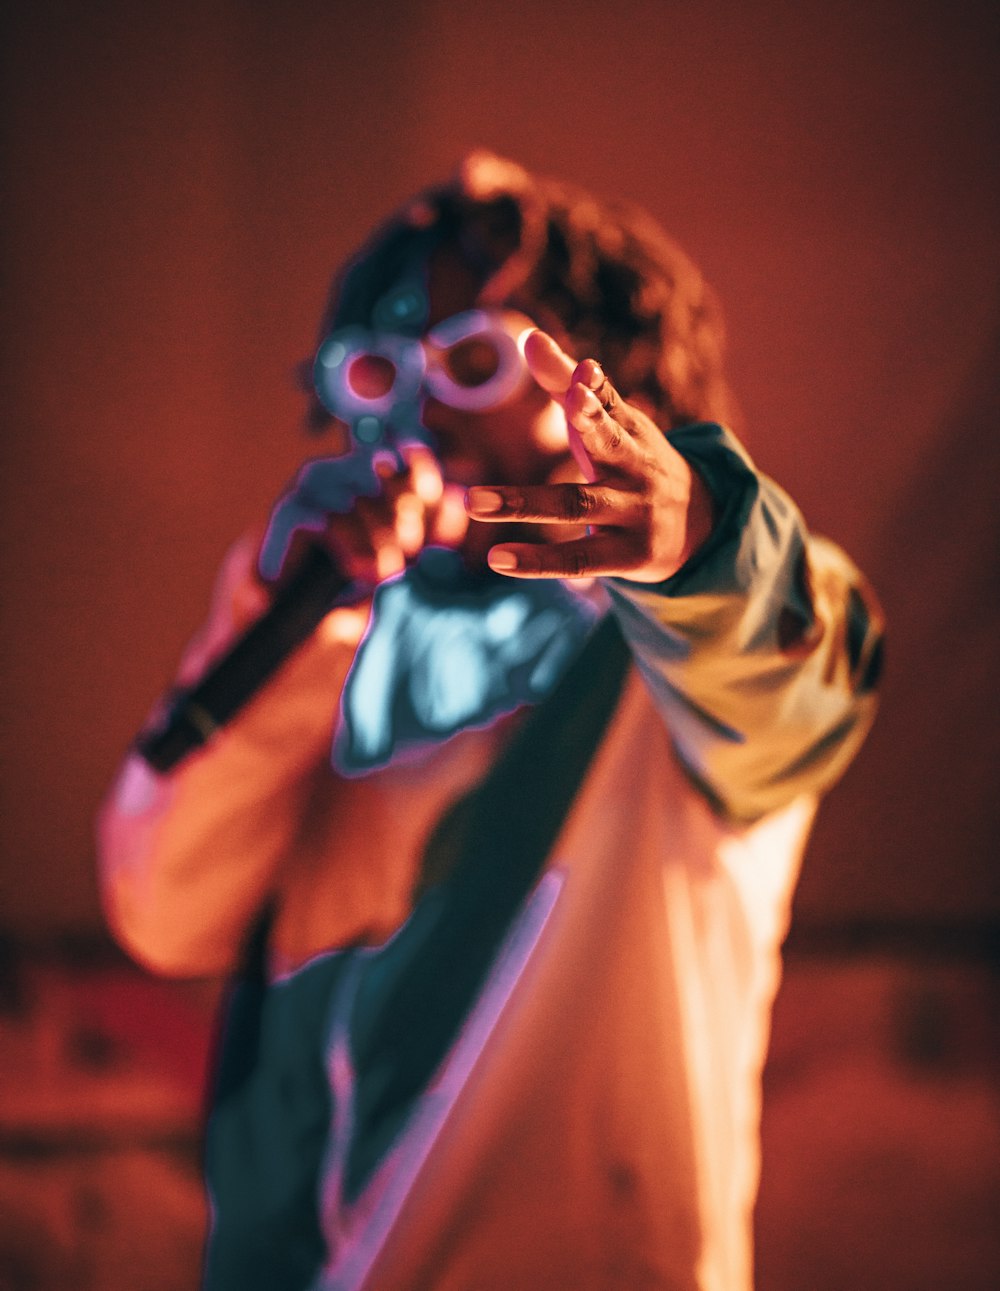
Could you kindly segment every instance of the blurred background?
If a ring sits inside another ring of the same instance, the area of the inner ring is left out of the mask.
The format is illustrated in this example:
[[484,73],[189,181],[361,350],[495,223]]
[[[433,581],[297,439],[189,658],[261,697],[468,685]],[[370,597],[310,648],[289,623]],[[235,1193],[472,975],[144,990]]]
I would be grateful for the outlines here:
[[867,747],[822,811],[801,882],[765,1083],[764,1172],[757,1226],[760,1291],[986,1291],[1000,1285],[1000,1118],[998,1020],[998,362],[1000,314],[998,8],[982,0],[722,0],[710,6],[690,0],[489,0],[467,7],[441,0],[217,0],[14,1],[2,17],[3,239],[3,697],[0,904],[0,1290],[175,1291],[194,1286],[204,1216],[197,1169],[199,1106],[216,987],[155,981],[128,964],[104,935],[93,873],[92,816],[118,760],[204,611],[215,568],[232,537],[262,517],[305,449],[291,370],[309,352],[330,271],[386,211],[478,144],[648,206],[701,265],[727,308],[730,370],[756,460],[789,488],[814,528],[841,541],[873,579],[891,623],[883,711]]

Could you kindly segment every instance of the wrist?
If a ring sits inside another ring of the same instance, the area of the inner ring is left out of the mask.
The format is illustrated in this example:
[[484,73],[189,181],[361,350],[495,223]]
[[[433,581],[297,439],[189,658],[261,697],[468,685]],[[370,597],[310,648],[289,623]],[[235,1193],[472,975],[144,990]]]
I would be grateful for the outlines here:
[[683,567],[709,540],[713,531],[716,513],[716,505],[714,497],[706,482],[697,470],[688,462],[687,464],[690,476],[689,494],[686,511],[685,536],[679,567]]

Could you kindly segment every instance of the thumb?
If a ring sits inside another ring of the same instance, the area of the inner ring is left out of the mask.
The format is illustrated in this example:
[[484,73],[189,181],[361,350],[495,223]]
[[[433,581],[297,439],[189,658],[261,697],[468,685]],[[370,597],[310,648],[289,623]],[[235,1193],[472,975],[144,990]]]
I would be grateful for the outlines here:
[[548,334],[536,329],[527,336],[524,343],[524,352],[529,372],[543,390],[558,398],[562,398],[569,388],[576,364]]
[[[548,335],[538,329],[529,334],[524,343],[525,358],[531,374],[540,387],[561,403],[569,388],[578,364]],[[597,473],[574,426],[567,419],[567,430],[570,448],[578,467],[586,480],[593,481],[597,478]]]

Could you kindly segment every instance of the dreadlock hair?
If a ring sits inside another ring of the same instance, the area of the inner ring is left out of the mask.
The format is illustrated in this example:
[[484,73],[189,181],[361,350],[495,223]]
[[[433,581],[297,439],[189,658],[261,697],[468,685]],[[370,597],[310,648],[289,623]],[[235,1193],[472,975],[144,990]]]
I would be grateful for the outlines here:
[[369,324],[375,303],[421,259],[424,263],[437,246],[454,248],[479,278],[478,305],[518,308],[555,337],[572,356],[597,358],[625,398],[641,397],[663,430],[705,419],[733,424],[735,410],[722,370],[724,336],[721,313],[714,295],[693,263],[646,212],[626,202],[602,202],[575,185],[532,175],[517,164],[480,150],[466,156],[450,181],[419,194],[379,227],[334,280],[322,325],[323,334],[350,323]]

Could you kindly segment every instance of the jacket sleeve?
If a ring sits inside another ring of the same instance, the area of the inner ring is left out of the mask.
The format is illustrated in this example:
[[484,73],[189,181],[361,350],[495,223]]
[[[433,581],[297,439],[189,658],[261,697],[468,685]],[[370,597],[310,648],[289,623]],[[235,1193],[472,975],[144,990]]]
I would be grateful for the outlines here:
[[808,534],[796,506],[774,482],[756,471],[744,449],[720,425],[698,424],[670,433],[670,442],[703,477],[716,503],[716,520],[710,538],[685,566],[661,585],[642,585],[615,578],[606,584],[639,668],[669,730],[681,764],[718,812],[734,821],[756,820],[804,793],[821,794],[839,777],[859,747],[874,717],[876,683],[881,662],[882,616],[873,592],[850,560],[831,542]]
[[[165,775],[153,771],[136,753],[128,754],[97,819],[98,876],[105,914],[112,933],[135,958],[155,971],[184,977],[226,972],[236,962],[244,934],[282,879],[316,775],[329,772],[329,749],[341,688],[368,615],[366,607],[332,613],[237,716],[202,748]],[[191,644],[181,664],[179,681],[189,685],[266,606],[266,596],[252,574],[256,544],[248,538],[231,550],[220,575],[207,625]]]

